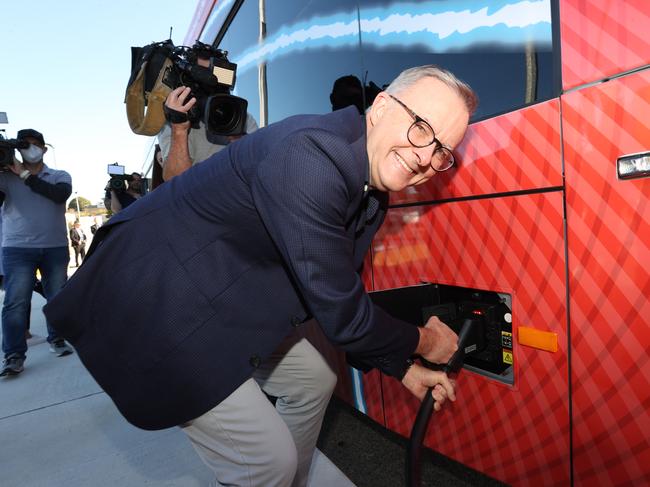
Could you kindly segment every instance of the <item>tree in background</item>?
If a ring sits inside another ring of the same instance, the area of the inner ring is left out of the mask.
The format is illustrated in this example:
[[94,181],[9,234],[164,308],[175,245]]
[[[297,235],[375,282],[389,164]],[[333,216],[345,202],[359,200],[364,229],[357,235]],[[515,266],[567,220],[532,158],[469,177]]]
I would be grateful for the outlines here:
[[77,198],[78,198],[79,208],[80,211],[83,211],[87,206],[91,205],[91,202],[87,199],[81,196],[77,196],[79,197],[73,197],[71,200],[70,198],[67,208],[73,210],[77,210],[77,201],[76,203]]

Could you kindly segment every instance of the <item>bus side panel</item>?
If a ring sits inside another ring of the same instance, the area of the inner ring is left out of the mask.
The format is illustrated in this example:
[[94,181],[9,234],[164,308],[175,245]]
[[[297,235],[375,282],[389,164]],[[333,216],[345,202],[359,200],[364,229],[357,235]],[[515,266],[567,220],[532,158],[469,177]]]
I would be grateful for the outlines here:
[[566,183],[572,362],[574,467],[575,485],[650,485],[650,301],[650,178],[623,180],[617,178],[616,161],[619,156],[650,150],[650,69],[568,94],[563,96],[564,138]]
[[650,39],[647,34],[650,29],[650,3],[646,0],[560,0],[562,67],[563,86],[565,90],[587,83],[609,77],[650,63]]
[[391,204],[406,203],[472,196],[559,186],[563,184],[560,154],[559,101],[554,99],[546,102],[474,124],[470,127],[464,140],[457,150],[459,169],[438,174],[429,182],[423,185],[409,188],[398,194],[391,194]]
[[[391,263],[383,268],[375,267],[376,287],[397,287],[424,281],[509,293],[512,297],[513,336],[517,336],[518,326],[525,326],[557,334],[558,349],[555,353],[518,345],[515,337],[514,350],[514,387],[469,371],[463,371],[458,379],[458,400],[453,404],[446,404],[442,411],[434,414],[425,445],[498,479],[518,485],[568,485],[570,469],[569,441],[568,374],[566,320],[567,315],[563,226],[563,199],[561,190],[545,193],[455,202],[423,208],[416,222],[411,215],[399,235],[379,235],[378,243],[399,248],[403,246],[407,255],[414,242],[421,242],[428,252],[422,259]],[[383,377],[384,403],[387,427],[408,437],[419,403],[395,379]],[[402,218],[413,208],[391,209],[392,218]]]

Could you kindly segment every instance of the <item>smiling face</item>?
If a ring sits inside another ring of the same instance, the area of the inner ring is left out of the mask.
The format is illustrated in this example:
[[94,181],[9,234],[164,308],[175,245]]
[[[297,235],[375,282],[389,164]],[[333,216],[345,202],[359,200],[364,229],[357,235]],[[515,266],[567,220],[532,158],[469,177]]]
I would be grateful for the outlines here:
[[[414,120],[410,114],[386,93],[382,92],[376,98],[366,116],[367,124],[367,148],[370,164],[370,185],[381,191],[400,191],[408,187],[426,182],[436,173],[430,164],[437,144],[421,148],[414,147],[407,138],[407,132]],[[409,87],[394,95],[418,115],[429,123],[435,132],[435,136],[444,146],[453,150],[461,141],[465,133],[469,119],[469,115],[466,105],[460,96],[443,82],[433,77],[427,77],[419,80]]]

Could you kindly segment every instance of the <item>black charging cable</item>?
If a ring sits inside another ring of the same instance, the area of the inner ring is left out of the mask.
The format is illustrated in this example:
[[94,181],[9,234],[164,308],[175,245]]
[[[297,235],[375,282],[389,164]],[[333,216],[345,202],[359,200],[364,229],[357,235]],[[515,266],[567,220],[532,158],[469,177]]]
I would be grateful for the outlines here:
[[[421,451],[424,438],[434,407],[435,401],[431,393],[433,388],[429,388],[421,404],[414,422],[407,448],[406,483],[406,487],[421,487]],[[471,319],[465,319],[458,335],[458,348],[447,364],[440,369],[448,375],[458,372],[462,365],[465,355],[465,347],[470,334],[470,330],[475,322]]]

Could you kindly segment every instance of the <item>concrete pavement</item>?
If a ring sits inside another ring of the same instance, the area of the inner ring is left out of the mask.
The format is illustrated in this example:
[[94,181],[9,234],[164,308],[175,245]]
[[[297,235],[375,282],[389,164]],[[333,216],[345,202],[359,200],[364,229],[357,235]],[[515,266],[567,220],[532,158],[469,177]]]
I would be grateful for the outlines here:
[[[87,372],[75,354],[64,357],[57,357],[49,351],[44,315],[41,310],[46,301],[36,294],[32,301],[32,333],[24,372],[16,377],[0,378],[0,485],[4,487],[46,487],[107,486],[133,487],[150,485],[188,487],[208,485],[212,478],[211,472],[201,462],[183,433],[177,428],[154,432],[143,431],[132,426],[123,419],[108,396],[104,393]],[[318,452],[314,457],[309,487],[355,487],[322,453]],[[0,292],[0,299],[4,299],[4,293]]]

